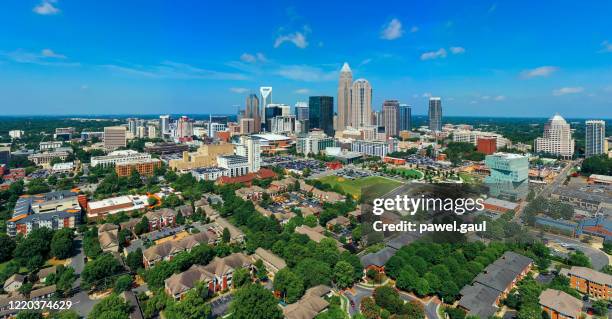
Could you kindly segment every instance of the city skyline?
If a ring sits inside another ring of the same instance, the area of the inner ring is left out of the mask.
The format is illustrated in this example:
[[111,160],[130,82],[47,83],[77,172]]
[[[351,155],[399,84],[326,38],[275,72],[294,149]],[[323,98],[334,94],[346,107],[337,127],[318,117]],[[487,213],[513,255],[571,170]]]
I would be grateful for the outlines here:
[[[605,13],[611,11],[608,3],[588,4],[562,2],[552,11],[546,3],[500,3],[485,1],[467,4],[439,1],[426,5],[395,2],[384,8],[347,6],[341,3],[288,5],[276,2],[261,4],[183,4],[171,7],[161,4],[143,6],[139,3],[121,4],[122,10],[117,10],[117,3],[79,4],[60,1],[15,1],[7,3],[0,16],[6,27],[14,31],[0,40],[0,103],[6,108],[4,115],[70,114],[235,113],[242,108],[249,93],[257,94],[260,86],[274,86],[274,102],[293,105],[298,101],[307,101],[309,96],[332,96],[339,102],[337,82],[343,62],[351,64],[354,79],[366,78],[373,88],[372,110],[380,110],[385,99],[397,99],[400,103],[412,105],[414,114],[426,114],[428,96],[440,96],[445,102],[444,116],[548,117],[557,111],[567,118],[612,118],[610,103],[612,96],[612,48],[610,30],[612,25]],[[350,15],[363,20],[347,29],[330,18],[342,14]],[[242,18],[255,11],[267,12],[256,26]],[[541,26],[555,25],[554,31]],[[514,24],[520,14],[521,25]],[[231,12],[231,16],[216,12]],[[115,24],[105,23],[112,18]]]

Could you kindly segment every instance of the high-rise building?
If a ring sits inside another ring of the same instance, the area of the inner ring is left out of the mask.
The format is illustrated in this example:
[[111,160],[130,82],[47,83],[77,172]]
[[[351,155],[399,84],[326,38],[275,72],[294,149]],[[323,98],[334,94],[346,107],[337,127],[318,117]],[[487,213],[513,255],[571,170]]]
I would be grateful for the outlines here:
[[256,172],[260,170],[261,162],[261,142],[259,138],[252,136],[241,136],[240,141],[240,145],[237,146],[236,151],[236,155],[243,156],[247,159],[249,172]]
[[402,131],[409,131],[412,129],[411,112],[411,106],[406,104],[400,104],[399,107],[399,130]]
[[262,125],[266,125],[267,124],[266,111],[267,106],[272,103],[272,87],[260,87],[261,101],[261,107],[260,105],[261,113],[261,121]]
[[154,125],[148,125],[147,128],[148,138],[153,139],[158,137],[157,134],[157,127]]
[[259,99],[256,94],[251,94],[247,97],[246,104],[245,117],[253,119],[254,129],[255,132],[259,132],[261,129],[261,114],[260,110]]
[[564,158],[570,158],[573,156],[575,143],[572,138],[570,125],[559,114],[555,114],[547,123],[544,127],[544,132],[543,137],[540,137],[535,140],[535,151],[560,156]]
[[240,134],[250,134],[255,133],[255,128],[254,119],[252,118],[244,118],[240,119]]
[[118,148],[127,146],[127,134],[126,127],[122,126],[115,126],[111,127],[104,127],[104,147],[109,150],[113,150]]
[[295,110],[296,120],[307,120],[309,116],[308,106],[308,102],[297,102],[295,105]]
[[441,101],[440,97],[430,97],[429,100],[428,116],[429,122],[429,128],[430,130],[438,132],[442,130],[442,108]]
[[137,131],[138,123],[136,118],[129,118],[127,119],[128,123],[128,130],[132,135],[133,136],[137,136]]
[[336,145],[335,139],[332,137],[328,137],[324,132],[320,131],[314,131],[302,136],[298,137],[296,141],[296,149],[297,153],[306,155],[311,154],[318,154],[324,151],[328,147],[335,147]]
[[181,138],[184,137],[189,137],[193,136],[193,121],[186,116],[182,116],[178,121],[177,126],[177,137]]
[[340,72],[338,88],[337,102],[338,112],[336,126],[336,130],[343,131],[347,126],[351,126],[351,100],[352,78],[352,72],[347,62],[345,62]]
[[359,128],[363,126],[371,124],[372,100],[372,88],[369,82],[365,79],[358,79],[352,84],[351,101],[350,112],[351,116],[350,123],[353,128]]
[[160,134],[163,138],[163,135],[168,134],[169,134],[170,130],[170,116],[168,115],[162,115],[158,118],[160,118]]
[[280,104],[279,106],[281,109],[281,115],[283,116],[287,116],[291,115],[291,107],[288,105],[284,104]]
[[270,132],[277,134],[291,134],[295,131],[295,127],[296,123],[294,115],[280,115],[270,119],[271,126],[270,124]]
[[138,126],[136,129],[136,136],[139,138],[146,138],[147,136],[147,128],[144,126]]
[[333,97],[329,96],[310,96],[309,99],[309,129],[319,129],[325,132],[329,136],[334,136],[333,121]]
[[279,104],[268,104],[265,108],[265,117],[264,117],[266,121],[265,124],[266,131],[271,131],[271,122],[274,117],[283,115],[282,114],[282,109]]
[[383,103],[383,110],[382,108],[383,116],[383,124],[387,137],[396,136],[399,134],[399,126],[400,114],[399,109],[400,105],[397,100],[385,100]]
[[489,192],[491,196],[498,197],[505,199],[514,200],[524,199],[528,191],[528,180],[529,164],[528,157],[521,155],[509,153],[495,153],[485,157],[485,166],[490,169],[491,173],[485,179],[485,183],[489,188]]
[[585,132],[585,157],[589,157],[604,154],[607,152],[605,145],[605,121],[599,120],[590,120],[585,122],[586,127]]

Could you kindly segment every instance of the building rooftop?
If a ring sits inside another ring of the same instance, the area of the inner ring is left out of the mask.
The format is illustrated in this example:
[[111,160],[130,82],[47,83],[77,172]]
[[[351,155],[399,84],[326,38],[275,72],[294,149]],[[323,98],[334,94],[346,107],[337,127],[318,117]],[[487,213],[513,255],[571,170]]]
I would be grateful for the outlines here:
[[553,310],[568,317],[579,318],[579,315],[583,306],[582,301],[564,292],[558,290],[550,289],[545,289],[541,294],[539,298],[539,303],[543,306]]
[[461,307],[468,310],[468,314],[474,316],[481,318],[488,318],[492,316],[497,312],[496,301],[501,294],[501,292],[497,290],[475,282],[473,285],[467,285],[461,289],[460,294],[462,296],[458,304]]
[[573,266],[568,272],[568,274],[585,279],[589,281],[607,285],[612,287],[612,276],[586,267],[581,267]]

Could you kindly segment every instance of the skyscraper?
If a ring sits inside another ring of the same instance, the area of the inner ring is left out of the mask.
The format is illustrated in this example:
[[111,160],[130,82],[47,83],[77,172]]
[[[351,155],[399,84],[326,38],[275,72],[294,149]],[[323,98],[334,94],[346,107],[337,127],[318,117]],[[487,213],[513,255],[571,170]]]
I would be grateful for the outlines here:
[[256,172],[260,170],[261,162],[261,143],[259,138],[251,136],[241,136],[240,140],[240,144],[236,149],[236,155],[242,156],[246,157],[248,162],[249,172]]
[[266,109],[268,105],[272,103],[272,87],[260,87],[261,101],[261,117],[260,122],[261,120],[262,125],[267,125],[268,121],[266,117]]
[[442,110],[441,101],[440,97],[430,97],[429,100],[428,116],[429,122],[429,129],[433,131],[441,131],[442,127]]
[[351,110],[350,112],[351,104],[352,73],[348,63],[345,62],[341,70],[339,79],[337,100],[338,114],[336,126],[336,130],[340,131],[344,130],[347,126],[351,126],[350,122],[351,118]]
[[399,130],[402,131],[404,130],[409,131],[412,129],[411,114],[411,106],[406,104],[400,104],[399,107]]
[[162,115],[158,118],[160,118],[160,133],[163,138],[164,133],[165,134],[168,134],[170,129],[170,116],[168,115]]
[[540,137],[535,140],[535,151],[560,156],[564,158],[571,158],[574,153],[574,147],[575,143],[572,138],[570,125],[558,114],[556,114],[545,124],[543,137]]
[[350,113],[350,125],[354,128],[359,128],[363,126],[371,124],[372,100],[372,89],[370,83],[365,79],[358,79],[352,85]]
[[193,136],[193,120],[189,119],[187,116],[183,116],[178,120],[177,125],[177,131],[176,133],[178,138],[185,137],[189,137]]
[[306,102],[297,102],[295,105],[295,111],[296,119],[299,120],[304,120],[308,119],[309,115],[308,110],[308,103]]
[[387,137],[393,136],[397,136],[399,133],[399,102],[396,100],[385,100],[383,103],[383,124],[385,131]]
[[266,131],[271,131],[271,122],[274,117],[283,115],[282,114],[282,108],[277,104],[268,104],[265,108],[265,117],[266,121],[265,123]]
[[247,97],[246,102],[245,117],[248,118],[253,119],[254,126],[254,130],[258,133],[261,129],[261,116],[259,103],[259,99],[256,94],[251,94]]
[[104,127],[104,147],[108,150],[114,150],[121,147],[126,147],[127,143],[126,128],[122,126],[115,126],[111,127]]
[[333,121],[333,97],[329,96],[310,96],[309,99],[309,125],[310,129],[316,128],[322,130],[329,136],[334,136]]
[[605,121],[599,120],[590,120],[585,122],[586,128],[585,133],[585,157],[589,157],[599,155],[606,153],[605,144]]

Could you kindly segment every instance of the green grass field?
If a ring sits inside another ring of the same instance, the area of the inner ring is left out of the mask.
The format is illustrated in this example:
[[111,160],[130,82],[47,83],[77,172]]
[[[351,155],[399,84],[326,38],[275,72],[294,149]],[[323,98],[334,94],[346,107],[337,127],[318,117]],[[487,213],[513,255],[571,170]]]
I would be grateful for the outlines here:
[[375,197],[384,195],[393,189],[403,184],[397,181],[377,176],[371,176],[363,178],[351,180],[336,176],[327,176],[320,179],[319,180],[324,183],[329,184],[333,187],[337,185],[345,192],[352,195],[355,199],[361,197],[361,189],[365,187],[372,186],[376,193],[371,195]]

